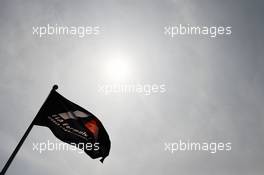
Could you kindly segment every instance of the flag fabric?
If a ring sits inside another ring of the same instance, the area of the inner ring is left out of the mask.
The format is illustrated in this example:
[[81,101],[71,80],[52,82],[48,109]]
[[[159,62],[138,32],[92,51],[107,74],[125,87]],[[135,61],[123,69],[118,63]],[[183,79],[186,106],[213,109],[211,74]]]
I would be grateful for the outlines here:
[[105,158],[109,155],[111,144],[108,134],[104,127],[98,118],[88,111],[74,103],[70,101],[61,95],[54,89],[50,93],[34,120],[34,124],[36,125],[48,127],[57,138],[66,143],[78,145],[78,148],[83,149],[85,153],[89,155],[92,159],[101,158],[100,161],[103,162]]

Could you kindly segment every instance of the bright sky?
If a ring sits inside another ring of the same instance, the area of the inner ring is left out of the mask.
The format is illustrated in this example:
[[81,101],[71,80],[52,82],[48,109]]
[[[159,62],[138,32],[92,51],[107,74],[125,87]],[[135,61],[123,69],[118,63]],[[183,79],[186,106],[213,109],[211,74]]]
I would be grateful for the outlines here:
[[[263,135],[264,131],[263,108],[264,101],[263,56],[263,1],[214,1],[176,0],[154,1],[147,0],[125,1],[57,1],[27,1],[9,0],[0,2],[0,109],[2,113],[0,121],[0,162],[2,167],[11,153],[48,94],[53,84],[58,84],[60,93],[69,99],[92,112],[102,121],[110,136],[112,143],[112,150],[103,165],[98,161],[90,159],[87,155],[70,152],[49,152],[39,153],[32,150],[32,142],[58,141],[48,128],[35,126],[11,166],[6,175],[26,174],[30,175],[87,174],[100,175],[104,174],[127,175],[145,174],[158,175],[163,174],[172,175],[176,173],[183,175],[198,174],[206,175],[217,174],[262,175],[264,171]],[[164,36],[164,26],[180,24],[201,25],[232,25],[232,36],[215,39],[210,39],[199,37],[178,37],[172,39]],[[101,35],[84,38],[76,38],[69,36],[41,38],[32,35],[32,26],[48,24],[79,25],[88,25],[101,26]],[[180,152],[172,155],[164,151],[164,142],[175,141],[180,139],[198,141],[232,141],[232,151],[228,153],[209,154],[204,152],[194,153]],[[123,83],[144,85],[148,84],[165,85],[166,92],[147,95],[136,93],[125,94],[113,93],[107,95],[99,91],[100,86]]]

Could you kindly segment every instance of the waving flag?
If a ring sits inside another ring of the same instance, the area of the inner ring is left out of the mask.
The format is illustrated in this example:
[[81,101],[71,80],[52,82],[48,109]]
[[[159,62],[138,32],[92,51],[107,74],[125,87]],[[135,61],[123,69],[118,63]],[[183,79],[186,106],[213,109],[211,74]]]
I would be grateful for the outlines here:
[[111,143],[107,132],[102,124],[98,118],[88,111],[74,103],[70,101],[61,95],[54,89],[50,93],[47,99],[41,108],[34,121],[34,125],[44,126],[49,128],[57,138],[64,142],[71,144],[80,145],[77,147],[84,150],[92,159],[101,158],[100,160],[102,163],[109,154]]

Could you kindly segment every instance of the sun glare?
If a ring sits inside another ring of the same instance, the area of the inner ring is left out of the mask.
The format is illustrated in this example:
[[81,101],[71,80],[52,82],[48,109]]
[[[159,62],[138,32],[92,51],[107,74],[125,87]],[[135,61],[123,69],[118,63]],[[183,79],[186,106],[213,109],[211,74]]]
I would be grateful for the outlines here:
[[127,79],[131,78],[132,71],[131,68],[131,64],[125,56],[120,54],[115,54],[117,55],[113,55],[106,61],[105,66],[105,73],[108,80],[113,81],[117,81],[117,82],[129,80]]

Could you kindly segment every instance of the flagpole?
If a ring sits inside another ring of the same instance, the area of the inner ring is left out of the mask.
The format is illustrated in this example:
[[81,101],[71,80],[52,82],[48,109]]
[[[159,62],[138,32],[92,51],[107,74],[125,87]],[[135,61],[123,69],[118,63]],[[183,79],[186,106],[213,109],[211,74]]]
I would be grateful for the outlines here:
[[[36,117],[40,111],[39,110],[36,116],[35,116],[33,120],[29,126],[21,139],[13,152],[6,163],[2,170],[0,175],[5,175],[6,172],[13,160],[19,150],[23,144],[25,140],[30,132],[34,125],[34,121]],[[56,90],[58,89],[58,85],[54,85],[51,91],[51,92]],[[46,99],[43,104],[42,106],[44,105],[47,99]]]

